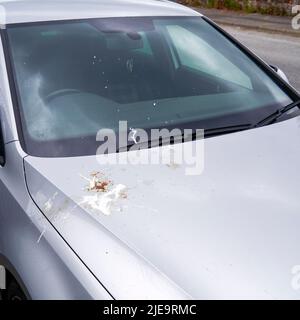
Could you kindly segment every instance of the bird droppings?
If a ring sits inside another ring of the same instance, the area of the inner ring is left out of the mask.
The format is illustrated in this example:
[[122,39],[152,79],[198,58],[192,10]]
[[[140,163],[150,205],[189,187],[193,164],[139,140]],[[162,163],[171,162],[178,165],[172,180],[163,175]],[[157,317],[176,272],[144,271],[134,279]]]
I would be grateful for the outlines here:
[[113,211],[117,211],[122,212],[122,206],[119,201],[127,198],[127,187],[121,184],[119,184],[104,193],[100,193],[96,192],[94,195],[90,195],[84,196],[82,200],[79,204],[85,208],[96,212],[100,212],[107,216],[111,214]]
[[[77,207],[75,206],[72,208],[69,207],[70,204],[68,199],[67,198],[59,200],[59,199],[56,200],[58,193],[56,192],[44,205],[43,210],[45,213],[47,217],[51,222],[55,222],[58,220],[66,220],[69,216],[69,214]],[[55,200],[55,204],[54,205],[54,200]]]
[[41,240],[46,232],[46,231],[45,227],[40,234],[39,238],[38,236],[37,244],[39,244]]
[[106,178],[105,179],[104,175],[99,172],[93,172],[90,174],[91,178],[87,178],[81,175],[81,177],[88,181],[89,183],[89,184],[86,188],[87,191],[103,192],[107,192],[110,185],[111,187],[112,183],[112,182]]
[[167,167],[168,167],[175,170],[176,168],[177,170],[180,166],[180,164],[175,161],[175,153],[173,149],[171,149],[170,152],[170,161],[167,165],[166,163]]
[[95,194],[89,195],[85,195],[82,199],[79,204],[86,209],[90,210],[97,213],[100,212],[107,216],[111,214],[114,211],[122,212],[123,208],[121,200],[127,199],[127,188],[124,184],[119,184],[114,186],[112,181],[106,178],[103,173],[97,172],[92,172],[90,175],[91,178],[87,178],[81,175],[80,176],[89,182],[88,186],[84,190]]
[[[69,199],[66,198],[62,201],[56,198],[60,195],[56,191],[44,204],[42,208],[48,220],[52,223],[57,223],[58,221],[62,221],[67,220],[67,219],[71,213],[77,206],[76,204],[73,208],[68,207],[70,204]],[[45,234],[47,230],[46,231],[46,226],[44,225],[37,241],[39,244],[41,240]]]
[[58,195],[58,194],[56,191],[53,196],[46,201],[44,205],[44,208],[43,208],[46,213],[50,212],[51,211],[53,207],[53,203],[55,199]]
[[137,130],[133,128],[130,128],[129,139],[129,140],[135,142],[133,143],[137,144],[136,136],[137,134]]
[[168,167],[175,170],[176,168],[177,170],[180,166],[180,165],[173,162],[172,162],[168,164],[167,163],[167,167]]

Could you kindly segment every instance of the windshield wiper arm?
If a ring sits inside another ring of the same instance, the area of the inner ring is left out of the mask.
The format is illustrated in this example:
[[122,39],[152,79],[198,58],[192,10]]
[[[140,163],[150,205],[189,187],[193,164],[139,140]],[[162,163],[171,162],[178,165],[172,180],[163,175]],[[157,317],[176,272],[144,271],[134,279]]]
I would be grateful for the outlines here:
[[240,125],[236,125],[223,127],[213,128],[209,128],[205,130],[204,131],[204,135],[205,137],[209,137],[226,134],[247,130],[252,128],[253,127],[249,124],[242,124]]
[[278,110],[270,115],[253,126],[254,128],[266,125],[271,124],[284,114],[296,107],[300,105],[300,99]]
[[[203,134],[198,132],[194,132],[189,135],[184,134],[172,137],[171,141],[169,136],[164,137],[166,138],[155,140],[150,140],[134,142],[131,142],[124,146],[120,146],[117,150],[118,154],[120,152],[128,151],[132,146],[137,145],[141,147],[148,148],[162,146],[166,145],[179,143],[201,139],[203,138]],[[240,124],[242,125],[237,125],[222,127],[204,129],[204,137],[211,137],[226,134],[247,130],[254,127],[250,124]]]

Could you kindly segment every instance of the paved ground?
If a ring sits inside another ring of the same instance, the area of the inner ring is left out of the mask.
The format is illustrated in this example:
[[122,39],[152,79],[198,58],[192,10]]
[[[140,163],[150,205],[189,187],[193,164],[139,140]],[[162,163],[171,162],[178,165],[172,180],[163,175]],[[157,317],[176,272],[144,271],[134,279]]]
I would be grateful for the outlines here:
[[234,36],[245,45],[257,54],[268,63],[276,65],[285,72],[293,86],[300,92],[300,38],[295,37],[284,34],[277,34],[267,33],[250,30],[242,29],[238,27],[223,25],[222,27]]

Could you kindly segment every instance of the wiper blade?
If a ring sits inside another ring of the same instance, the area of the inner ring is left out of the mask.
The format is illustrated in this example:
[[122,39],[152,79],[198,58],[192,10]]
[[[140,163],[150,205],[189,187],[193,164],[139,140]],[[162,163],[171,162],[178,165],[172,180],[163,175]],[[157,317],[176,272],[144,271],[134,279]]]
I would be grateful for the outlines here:
[[211,128],[204,130],[204,135],[205,137],[209,137],[226,134],[242,131],[247,130],[252,128],[252,125],[250,124],[243,124],[239,125],[230,126],[215,128]]
[[296,107],[300,105],[300,99],[278,110],[270,115],[253,126],[254,128],[258,127],[263,126],[274,123],[276,120],[284,114]]
[[[117,150],[118,154],[120,152],[128,151],[132,146],[136,145],[142,148],[148,148],[162,146],[170,144],[174,144],[184,142],[197,140],[203,138],[203,134],[196,132],[191,133],[193,134],[188,135],[184,133],[181,135],[176,136],[171,139],[168,136],[163,139],[155,140],[138,141],[137,143],[133,142],[126,144],[128,145],[120,146]],[[247,130],[254,127],[250,124],[243,124],[239,125],[221,127],[204,129],[204,137],[211,137],[226,134]]]

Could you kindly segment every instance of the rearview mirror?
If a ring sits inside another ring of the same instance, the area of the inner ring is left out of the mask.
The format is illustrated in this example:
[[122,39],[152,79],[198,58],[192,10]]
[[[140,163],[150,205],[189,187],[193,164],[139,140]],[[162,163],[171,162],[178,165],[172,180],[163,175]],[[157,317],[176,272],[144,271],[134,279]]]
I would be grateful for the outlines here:
[[269,66],[282,78],[282,79],[288,83],[289,83],[289,81],[286,75],[281,69],[276,66],[272,65]]

